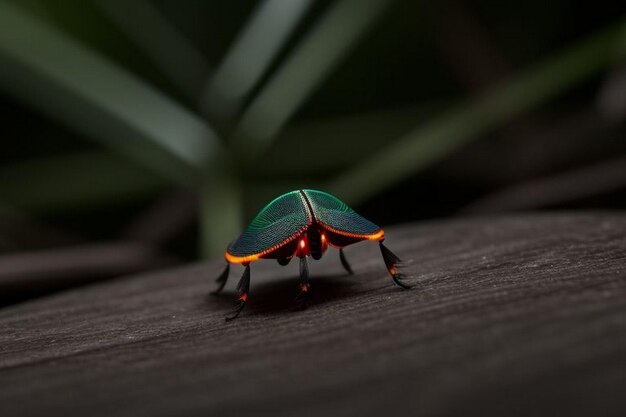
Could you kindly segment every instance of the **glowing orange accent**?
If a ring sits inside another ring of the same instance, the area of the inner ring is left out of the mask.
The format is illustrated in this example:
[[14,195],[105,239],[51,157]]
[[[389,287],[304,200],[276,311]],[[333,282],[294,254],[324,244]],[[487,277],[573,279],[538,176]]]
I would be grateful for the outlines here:
[[[232,264],[241,264],[253,262],[260,259],[261,257],[270,253],[284,246],[294,240],[300,237],[302,233],[306,231],[310,225],[308,225],[296,233],[290,238],[268,249],[256,254],[241,257],[233,255],[226,251],[225,256],[226,261]],[[341,235],[359,239],[363,239],[379,241],[384,240],[384,231],[382,228],[372,234],[358,234],[339,230],[319,221],[318,223],[331,232]],[[306,243],[303,244],[304,238],[299,245],[304,250]],[[326,241],[326,237],[322,233],[322,241]]]
[[234,264],[247,264],[254,261],[258,260],[263,256],[268,254],[282,247],[296,239],[310,226],[308,225],[302,229],[291,237],[276,245],[268,249],[256,254],[239,257],[231,254],[227,250],[224,255],[227,262]]
[[307,284],[301,283],[300,286],[300,290],[303,292],[308,292],[309,288],[309,285]]
[[326,242],[326,238],[325,234],[322,233],[321,235],[321,239],[324,244]]
[[242,294],[239,299],[241,300],[239,301],[246,302],[247,300],[248,294],[249,293],[246,292],[242,293]]
[[397,271],[396,267],[393,264],[389,269],[389,273],[392,275],[396,275]]
[[242,257],[238,257],[230,254],[231,253],[226,252],[225,254],[225,258],[229,263],[236,264],[240,264],[248,262],[252,262],[258,260],[262,254],[266,254],[264,253],[256,254]]
[[360,234],[343,231],[334,228],[324,223],[320,222],[324,228],[334,233],[349,237],[380,241],[384,239],[384,230],[381,228],[376,232],[372,234]]

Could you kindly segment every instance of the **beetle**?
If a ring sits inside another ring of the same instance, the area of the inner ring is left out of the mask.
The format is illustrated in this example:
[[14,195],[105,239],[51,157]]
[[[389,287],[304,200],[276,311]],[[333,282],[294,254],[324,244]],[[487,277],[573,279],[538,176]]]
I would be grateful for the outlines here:
[[403,281],[406,277],[400,270],[403,265],[400,259],[383,244],[385,237],[383,229],[358,214],[346,204],[333,195],[322,191],[309,189],[300,189],[283,194],[273,200],[260,211],[241,235],[229,244],[225,253],[226,267],[216,280],[218,287],[211,294],[217,294],[223,289],[227,281],[231,264],[241,264],[245,269],[237,287],[239,293],[238,304],[232,314],[226,317],[227,321],[236,318],[242,311],[248,299],[250,276],[250,264],[261,259],[276,259],[280,265],[287,265],[295,256],[300,260],[300,292],[297,298],[302,300],[305,306],[310,287],[307,257],[319,260],[330,245],[339,249],[340,262],[349,274],[354,274],[343,250],[345,246],[366,240],[378,241],[385,265],[394,283],[405,290],[411,287]]

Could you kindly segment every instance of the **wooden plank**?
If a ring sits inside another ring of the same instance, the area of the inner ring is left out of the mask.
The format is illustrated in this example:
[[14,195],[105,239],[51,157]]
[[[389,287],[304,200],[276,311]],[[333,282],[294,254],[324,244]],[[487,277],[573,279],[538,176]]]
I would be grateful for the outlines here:
[[388,229],[388,245],[404,258],[413,258],[416,288],[407,292],[393,287],[384,270],[376,245],[364,243],[346,251],[357,274],[345,276],[335,253],[311,265],[313,300],[307,311],[293,312],[290,306],[297,292],[296,265],[280,268],[274,261],[253,264],[250,304],[239,319],[226,323],[222,318],[234,305],[234,287],[241,269],[234,271],[224,297],[208,297],[212,278],[221,271],[221,260],[98,284],[0,310],[0,416],[100,416],[315,415],[333,416],[356,415],[624,415],[626,408],[626,215],[618,213],[526,215],[433,222]]
[[123,241],[86,244],[4,254],[0,255],[0,306],[10,304],[72,287],[154,269],[181,263],[179,259],[152,246],[128,240]]

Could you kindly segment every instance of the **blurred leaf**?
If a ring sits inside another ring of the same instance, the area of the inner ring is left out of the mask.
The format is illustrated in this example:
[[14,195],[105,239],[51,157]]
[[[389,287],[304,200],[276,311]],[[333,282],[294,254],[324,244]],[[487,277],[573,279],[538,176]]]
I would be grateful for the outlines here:
[[241,186],[234,176],[225,173],[221,176],[215,175],[207,177],[200,191],[200,255],[205,258],[218,256],[223,254],[229,242],[237,236],[242,230],[243,195]]
[[37,213],[52,213],[119,204],[124,201],[134,201],[154,195],[164,189],[167,184],[162,178],[115,155],[105,152],[78,152],[71,154],[37,158],[2,166],[0,170],[0,199],[19,209]]
[[449,100],[433,100],[429,103],[410,106],[403,108],[371,111],[324,119],[307,121],[287,126],[276,139],[271,148],[264,156],[262,164],[251,164],[242,168],[249,169],[248,175],[254,179],[269,178],[273,181],[282,177],[306,176],[308,181],[313,176],[326,179],[331,175],[338,173],[353,161],[358,161],[368,157],[386,146],[391,141],[411,130],[418,123],[425,120],[449,105]]
[[131,1],[119,0],[94,0],[95,4],[109,16],[154,63],[181,91],[190,100],[194,102],[198,99],[198,92],[209,73],[210,66],[202,53],[177,30],[165,16],[148,0],[135,0]]
[[306,12],[313,0],[263,0],[244,27],[206,87],[201,105],[205,113],[220,120],[227,121],[236,115],[244,100],[265,72]]
[[263,150],[308,97],[342,60],[384,11],[390,0],[340,0],[332,5],[326,13],[279,68],[245,111],[239,124],[234,133],[234,138],[242,151],[253,153]]
[[17,98],[105,145],[125,154],[172,179],[188,182],[220,151],[214,133],[202,120],[178,104],[108,60],[52,27],[30,16],[18,7],[1,1],[0,6],[0,87],[11,93]]
[[389,186],[439,161],[460,147],[519,115],[536,107],[584,81],[626,53],[626,21],[621,20],[618,24],[578,43],[551,57],[539,65],[516,76],[496,87],[489,93],[453,108],[440,117],[402,137],[380,152],[360,162],[330,182],[326,188],[331,192],[341,196],[352,203],[359,203]]

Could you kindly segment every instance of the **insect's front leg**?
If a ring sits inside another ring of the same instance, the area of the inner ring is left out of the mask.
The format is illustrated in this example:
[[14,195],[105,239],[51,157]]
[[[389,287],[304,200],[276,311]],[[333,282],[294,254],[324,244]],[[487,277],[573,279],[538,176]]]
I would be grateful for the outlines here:
[[379,244],[382,255],[386,266],[395,284],[399,286],[404,289],[409,289],[412,287],[402,281],[407,278],[403,273],[402,274],[399,270],[403,265],[399,257],[389,250],[381,241]]
[[354,273],[347,259],[343,250],[343,248],[340,248],[339,252],[340,256],[340,260],[342,265],[349,275],[353,275]]
[[211,292],[211,294],[215,295],[220,293],[223,289],[226,284],[227,281],[229,276],[230,265],[231,264],[227,263],[225,268],[215,281],[219,285],[216,289]]
[[299,294],[296,299],[296,300],[300,302],[300,308],[306,308],[310,289],[309,274],[308,265],[307,261],[306,256],[300,256],[300,290]]
[[244,272],[238,284],[237,288],[240,294],[239,298],[239,302],[237,306],[231,315],[226,317],[225,320],[229,321],[236,318],[241,312],[245,306],[246,302],[247,302],[250,282],[250,265],[248,264],[245,268]]

